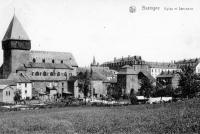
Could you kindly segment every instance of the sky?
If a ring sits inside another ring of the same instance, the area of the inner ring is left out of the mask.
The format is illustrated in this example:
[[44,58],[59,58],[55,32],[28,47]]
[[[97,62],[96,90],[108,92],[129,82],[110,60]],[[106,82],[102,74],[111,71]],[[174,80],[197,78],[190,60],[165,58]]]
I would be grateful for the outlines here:
[[[94,55],[97,62],[101,63],[113,60],[115,56],[118,58],[125,57],[129,55],[133,56],[137,55],[141,56],[143,60],[147,61],[168,62],[176,60],[186,59],[200,57],[200,0],[0,0],[0,39],[2,40],[5,33],[14,13],[20,21],[32,42],[32,50],[72,52],[79,66],[88,66],[92,61]],[[0,65],[3,60],[3,51],[0,49]],[[130,12],[130,7],[136,7],[136,12]],[[186,8],[190,8],[190,10],[179,10],[179,7]],[[159,7],[159,10],[152,11],[152,7]],[[166,11],[170,8],[174,10]],[[149,11],[147,7],[151,7]],[[143,7],[146,7],[144,11]]]

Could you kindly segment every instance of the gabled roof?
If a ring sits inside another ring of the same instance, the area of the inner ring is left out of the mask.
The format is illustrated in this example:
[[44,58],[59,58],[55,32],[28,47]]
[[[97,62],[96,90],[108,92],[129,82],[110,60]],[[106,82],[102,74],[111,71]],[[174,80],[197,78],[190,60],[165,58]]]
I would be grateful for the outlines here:
[[15,73],[11,73],[8,78],[10,80],[11,80],[16,83],[30,83],[31,82],[29,78],[26,74],[22,73],[19,74]]
[[131,66],[129,65],[125,65],[121,68],[131,68]]
[[12,73],[9,77],[9,79],[13,80],[14,82],[23,83],[29,83],[33,81],[66,81],[66,77],[64,76],[58,76],[60,77],[56,76],[34,76],[28,75],[24,73],[16,74],[17,73]]
[[99,72],[97,72],[93,71],[92,74],[92,75],[91,79],[95,81],[95,80],[99,80],[102,81],[100,80],[104,81],[108,79],[107,78]]
[[145,70],[141,70],[140,73],[143,73],[150,81],[150,82],[154,83],[152,82],[156,82],[156,80],[149,72]]
[[13,81],[15,80],[4,79],[0,79],[0,85],[4,85],[15,86],[17,84]]
[[73,67],[78,67],[78,65],[72,53],[68,52],[60,52],[44,51],[30,51],[29,55],[30,55],[31,58],[40,57],[47,57],[51,59],[56,59],[63,60],[63,63],[67,63],[65,64],[70,65]]
[[146,62],[149,67],[152,68],[158,68],[171,69],[177,69],[177,68],[176,64],[168,62]]
[[9,86],[7,85],[0,85],[0,90],[5,88]]
[[12,39],[17,40],[30,40],[27,34],[23,28],[21,24],[15,15],[14,15],[8,27],[5,35],[4,36],[3,41]]
[[173,71],[167,71],[165,72],[160,72],[162,73],[158,75],[157,78],[166,78],[166,77],[170,78],[174,76],[175,74],[179,74],[179,72]]
[[136,75],[140,72],[138,70],[134,70],[133,68],[121,68],[117,75]]

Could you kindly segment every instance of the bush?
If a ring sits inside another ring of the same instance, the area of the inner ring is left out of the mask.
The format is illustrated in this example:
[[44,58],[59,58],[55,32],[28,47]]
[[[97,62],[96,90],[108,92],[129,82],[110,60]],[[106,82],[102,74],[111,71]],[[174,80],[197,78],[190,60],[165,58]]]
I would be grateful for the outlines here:
[[135,93],[134,94],[134,89],[132,89],[130,94],[130,98],[131,104],[138,104],[138,100]]

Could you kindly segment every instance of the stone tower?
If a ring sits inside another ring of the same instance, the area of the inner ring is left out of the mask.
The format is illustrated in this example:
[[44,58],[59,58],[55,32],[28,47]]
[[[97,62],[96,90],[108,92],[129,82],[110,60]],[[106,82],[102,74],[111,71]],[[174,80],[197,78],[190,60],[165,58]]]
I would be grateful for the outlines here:
[[2,41],[3,57],[3,65],[1,68],[2,73],[1,74],[2,76],[0,77],[4,78],[8,78],[9,74],[11,73],[15,73],[18,67],[23,66],[23,63],[27,61],[28,57],[28,53],[31,48],[31,42],[28,36],[23,28],[21,24],[15,15],[14,15],[9,25]]

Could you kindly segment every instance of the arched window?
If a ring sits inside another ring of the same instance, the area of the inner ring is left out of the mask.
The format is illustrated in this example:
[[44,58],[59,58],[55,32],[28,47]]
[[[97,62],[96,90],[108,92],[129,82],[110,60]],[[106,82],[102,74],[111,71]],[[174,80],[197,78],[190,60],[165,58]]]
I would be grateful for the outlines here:
[[57,76],[60,76],[60,72],[59,73],[58,71]]
[[45,59],[43,59],[42,62],[45,63]]
[[53,58],[52,63],[56,63],[55,62]]
[[33,57],[33,63],[37,62],[36,61],[35,57],[34,59]]
[[53,72],[50,72],[50,76],[53,76]]
[[39,72],[37,72],[36,71],[35,76],[39,76]]
[[47,74],[44,70],[43,75],[44,76],[48,75]]
[[63,60],[61,60],[61,63],[63,63]]

